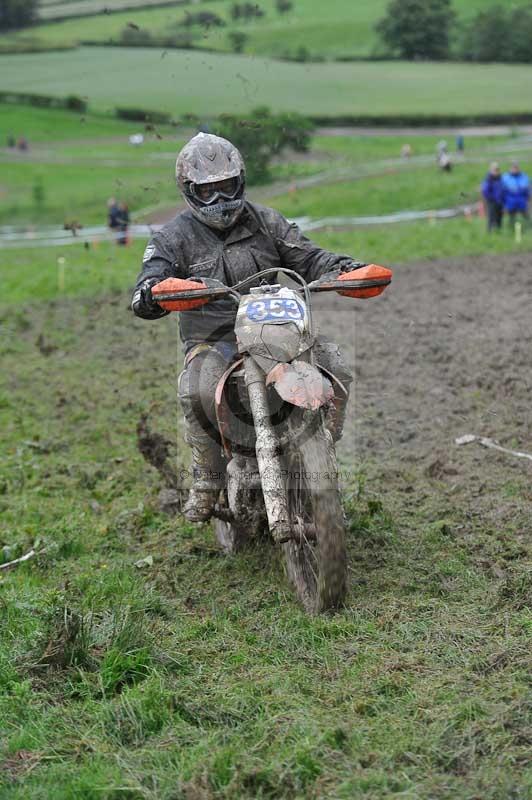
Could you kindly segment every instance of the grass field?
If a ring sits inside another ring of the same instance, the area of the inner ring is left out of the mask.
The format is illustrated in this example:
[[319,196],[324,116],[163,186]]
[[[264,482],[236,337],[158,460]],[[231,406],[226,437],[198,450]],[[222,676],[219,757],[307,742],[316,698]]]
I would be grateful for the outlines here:
[[[120,248],[104,243],[85,249],[81,231],[80,244],[66,247],[26,248],[12,248],[3,252],[0,272],[5,300],[14,303],[25,303],[32,297],[34,289],[44,300],[54,300],[60,294],[67,297],[86,296],[102,291],[120,291],[131,288],[140,265],[146,243],[144,239],[135,240],[127,249]],[[506,229],[499,235],[487,238],[484,220],[476,219],[469,221],[459,219],[432,223],[425,221],[345,230],[329,229],[312,232],[311,239],[331,251],[350,254],[357,260],[380,263],[393,266],[414,261],[449,257],[516,252],[530,252],[532,248],[532,234],[525,232],[522,242],[516,243],[512,232]],[[59,293],[58,258],[66,259],[64,285]]]
[[[464,164],[456,166],[450,175],[442,175],[432,166],[401,172],[392,169],[383,170],[384,174],[359,180],[334,183],[326,193],[320,187],[299,190],[290,194],[270,198],[270,202],[288,217],[308,216],[315,218],[330,216],[357,216],[387,214],[399,210],[422,210],[451,207],[476,202],[480,196],[479,187],[485,169],[477,164]],[[527,172],[532,166],[532,159],[522,161],[522,168]]]
[[[127,201],[134,215],[146,207],[178,204],[172,174],[174,157],[183,140],[174,128],[161,128],[161,140],[150,134],[142,148],[131,148],[126,138],[138,125],[89,114],[83,117],[65,112],[0,105],[0,133],[26,133],[31,143],[26,161],[3,154],[1,189],[3,193],[1,224],[61,224],[75,219],[84,225],[104,222],[106,198],[114,194]],[[404,137],[315,137],[309,156],[299,161],[283,160],[273,169],[279,180],[289,182],[299,175],[333,172],[333,176],[320,187],[303,189],[275,194],[275,185],[251,189],[251,196],[260,202],[272,204],[289,216],[353,216],[457,205],[477,199],[478,185],[486,164],[497,156],[503,165],[511,157],[505,148],[520,145],[517,137],[493,137],[470,139],[466,142],[468,156],[481,159],[478,163],[459,164],[451,175],[441,175],[431,162],[397,167],[385,160],[397,158]],[[489,239],[485,234],[483,219],[430,223],[424,222],[350,230],[324,230],[313,233],[313,238],[330,249],[351,253],[358,258],[394,264],[438,256],[510,251],[530,248],[529,232],[525,230],[522,244],[516,244],[509,230]],[[87,252],[82,245],[44,250],[7,250],[3,257],[4,266],[2,278],[4,296],[23,302],[32,292],[23,276],[33,277],[42,296],[52,299],[57,291],[57,258],[66,257],[66,294],[89,293],[104,285],[117,290],[128,286],[145,244],[140,240],[127,250],[103,245]],[[345,170],[367,168],[372,162],[383,163],[375,175],[348,181],[334,177],[340,167]],[[415,137],[414,156],[433,155],[438,136]],[[40,184],[45,192],[42,207],[35,204],[34,185]],[[526,150],[522,155],[524,167],[529,167]]]
[[205,116],[231,111],[246,113],[258,104],[270,106],[273,110],[287,110],[310,114],[334,115],[343,114],[428,114],[433,113],[472,114],[486,112],[525,112],[529,110],[528,100],[532,66],[427,64],[421,69],[416,63],[290,64],[240,56],[193,52],[169,51],[164,55],[153,49],[80,48],[74,51],[0,56],[0,89],[27,91],[28,87],[38,85],[41,92],[62,96],[72,93],[87,97],[93,109],[107,110],[119,105],[164,110],[176,115],[192,112]]
[[[246,52],[255,55],[273,56],[294,55],[303,47],[309,54],[330,57],[364,57],[379,51],[379,44],[373,27],[384,13],[387,4],[386,0],[359,0],[355,4],[349,0],[332,0],[328,3],[320,3],[315,0],[295,0],[292,11],[284,15],[278,15],[273,0],[263,0],[259,4],[266,16],[252,22],[236,23],[231,19],[230,10],[233,0],[217,0],[213,2],[202,2],[201,10],[210,10],[222,17],[227,25],[222,29],[208,29],[196,27],[194,31],[196,45],[226,51],[230,49],[228,31],[239,30],[247,34]],[[34,28],[31,33],[39,39],[57,43],[74,43],[82,39],[107,39],[118,36],[129,21],[156,35],[175,33],[189,8],[177,8],[132,9],[127,12],[56,23]],[[100,9],[104,6],[111,9],[118,9],[126,4],[126,0],[105,3],[101,0],[82,0],[78,2],[43,8],[42,15],[47,17],[53,14],[63,16],[67,8],[73,13],[86,13],[91,8]],[[453,4],[461,21],[471,17],[477,11],[487,7],[485,0],[456,0]],[[129,0],[131,6],[138,4]],[[520,0],[521,5],[528,0]]]
[[[28,184],[27,169],[22,165],[3,165],[2,175],[9,186],[9,201],[2,204],[0,219],[4,224],[27,221],[29,212],[34,220],[43,223],[50,223],[76,220],[84,225],[105,219],[107,197],[118,195],[133,208],[153,205],[155,201],[165,200],[170,204],[176,197],[171,168],[150,169],[150,180],[147,185],[145,167],[132,168],[130,163],[126,175],[120,176],[120,162],[112,170],[107,166],[41,164],[33,172],[32,181]],[[41,204],[34,202],[34,187],[38,185],[43,187],[45,201]]]
[[[97,157],[103,153],[137,153],[141,159],[147,148],[151,153],[164,151],[182,139],[183,133],[178,126],[156,125],[156,132],[145,132],[145,145],[137,151],[126,144],[126,138],[142,129],[142,123],[122,120],[106,114],[86,113],[82,114],[58,109],[51,110],[24,105],[0,104],[0,146],[4,146],[9,132],[18,135],[27,131],[31,144],[46,145],[46,151],[52,150],[59,155],[69,153]],[[338,159],[349,165],[372,160],[398,157],[406,136],[378,136],[361,134],[356,136],[313,136],[313,151],[317,152],[322,161]],[[519,138],[515,134],[511,136],[502,135],[470,137],[467,142],[467,150],[495,149],[500,145],[510,145]],[[421,135],[410,141],[413,148],[413,155],[434,155],[437,141],[442,137],[435,135]],[[193,133],[192,127],[186,133]]]
[[[131,282],[134,272],[123,250],[102,248],[99,255],[69,250],[82,299],[51,297],[39,274],[47,254],[22,254],[16,263],[18,288],[13,281],[0,300],[3,369],[0,387],[0,416],[4,446],[0,462],[1,560],[17,557],[34,545],[45,553],[0,578],[0,795],[3,800],[377,800],[392,798],[411,800],[528,800],[531,791],[529,674],[530,622],[526,556],[530,488],[525,467],[498,461],[491,468],[487,492],[479,475],[484,466],[472,450],[454,460],[464,480],[425,472],[435,459],[432,453],[398,463],[391,454],[348,461],[353,477],[345,488],[352,584],[346,610],[317,620],[305,616],[293,601],[272,548],[256,549],[236,558],[222,558],[206,528],[195,529],[157,511],[158,480],[136,452],[134,430],[139,416],[149,408],[158,430],[176,440],[174,361],[178,352],[174,320],[151,324],[132,319],[119,286]],[[461,413],[476,422],[494,408],[493,390],[460,388]],[[512,408],[511,397],[498,393],[496,409]],[[84,269],[93,279],[91,295],[80,276]],[[367,387],[369,365],[366,358],[361,388]],[[416,337],[433,347],[424,327]],[[380,317],[382,307],[373,304],[370,317]],[[102,284],[97,277],[99,268],[111,280]],[[370,403],[375,411],[384,400],[381,396]],[[186,457],[178,441],[178,462]],[[444,319],[452,307],[446,297]]]
[[[314,150],[323,153],[324,157],[335,158],[347,167],[372,161],[399,158],[402,146],[408,141],[412,149],[412,156],[435,156],[437,143],[442,139],[447,140],[448,147],[452,151],[455,144],[453,136],[438,133],[410,136],[406,133],[402,135],[385,135],[365,134],[360,128],[355,135],[315,135],[312,141]],[[467,155],[499,151],[527,141],[524,136],[515,132],[509,135],[504,134],[475,136],[467,137],[465,144]]]
[[[86,224],[101,221],[105,199],[112,194],[120,194],[134,210],[158,203],[174,204],[176,197],[172,174],[175,156],[184,141],[185,131],[170,127],[146,134],[146,141],[140,149],[130,146],[126,137],[140,125],[92,115],[79,116],[74,114],[0,105],[0,135],[25,133],[31,139],[30,150],[24,157],[6,150],[0,154],[3,164],[1,221],[59,222],[74,217]],[[526,137],[478,137],[467,141],[468,162],[458,162],[450,175],[443,175],[435,168],[433,157],[438,136],[417,136],[414,142],[414,157],[410,163],[401,162],[397,157],[406,137],[316,137],[308,154],[280,159],[272,170],[280,188],[276,195],[275,185],[252,189],[253,197],[271,202],[288,216],[354,216],[454,206],[477,200],[479,183],[489,162],[497,157],[504,167],[516,153],[528,170],[532,144]],[[288,192],[286,184],[299,177],[323,174],[321,185]],[[45,198],[39,206],[35,201],[34,188],[37,183],[43,187]],[[331,185],[331,189],[323,193],[323,185]]]
[[[61,224],[75,220],[84,225],[100,223],[105,219],[105,204],[108,197],[116,195],[125,200],[135,215],[154,206],[173,206],[178,203],[173,176],[175,156],[187,135],[183,130],[169,127],[146,133],[146,143],[138,149],[129,145],[127,138],[139,125],[90,114],[84,115],[11,106],[0,106],[0,136],[25,134],[30,140],[30,151],[25,155],[1,151],[2,168],[0,224]],[[516,152],[526,170],[531,168],[532,145],[525,137],[482,137],[467,139],[467,162],[458,162],[450,175],[443,175],[435,168],[433,157],[438,136],[417,136],[414,142],[414,159],[406,164],[397,158],[405,137],[316,137],[308,155],[281,158],[272,170],[277,183],[270,186],[251,188],[251,198],[273,205],[290,217],[362,216],[408,210],[424,210],[456,206],[477,201],[479,184],[489,162],[495,158],[505,167]],[[293,181],[311,175],[319,176],[320,185],[286,191]],[[477,252],[483,238],[473,236],[473,251]],[[463,243],[461,237],[454,250],[458,254]],[[374,236],[369,230],[356,236]],[[503,236],[504,247],[512,244]],[[408,259],[407,247],[400,249]]]
[[[532,796],[530,676],[530,481],[526,464],[472,446],[456,454],[452,436],[468,431],[497,436],[506,446],[529,450],[529,259],[532,231],[518,245],[509,229],[488,238],[481,218],[314,232],[312,238],[326,248],[395,267],[394,282],[386,296],[368,304],[316,305],[318,323],[357,353],[355,395],[348,420],[359,437],[353,450],[346,435],[340,446],[350,560],[350,589],[346,608],[333,616],[309,619],[294,602],[273,547],[255,548],[236,558],[221,557],[208,527],[195,528],[158,511],[159,479],[138,454],[134,431],[142,414],[175,445],[175,466],[188,470],[175,384],[182,356],[174,317],[152,323],[134,319],[127,305],[146,242],[138,239],[125,249],[106,243],[63,247],[3,249],[0,261],[0,430],[0,565],[36,547],[40,556],[0,575],[0,800],[478,800],[528,800]],[[101,116],[0,106],[0,135],[25,133],[31,144],[26,158],[1,150],[2,224],[104,220],[106,198],[113,193],[139,207],[176,198],[171,167],[182,133],[166,127],[139,149],[130,148],[126,137],[139,127]],[[452,203],[476,190],[486,162],[520,139],[501,137],[465,142],[479,162],[460,164],[449,177],[415,162],[395,173],[391,164],[380,175],[289,192],[277,185],[253,189],[251,195],[291,213],[357,213]],[[309,155],[274,167],[280,179],[334,169],[355,170],[398,155],[402,137],[317,137]],[[438,136],[415,139],[415,155],[433,154]],[[37,208],[32,187],[41,180],[44,204]]]
[[[139,132],[139,123],[115,119],[110,116],[99,116],[92,114],[80,114],[68,111],[46,109],[0,103],[0,144],[5,147],[6,137],[11,133],[18,136],[26,131],[32,143],[46,142],[51,143],[59,143],[63,150],[65,141],[91,139],[95,148],[99,144],[93,140],[105,140],[112,137],[123,137],[124,141],[130,134]],[[166,126],[160,126],[162,132],[167,136],[171,131]],[[81,152],[84,145],[78,145]]]
[[[145,141],[140,149],[130,146],[128,136],[143,130],[142,124],[117,120],[109,117],[13,106],[0,104],[0,136],[4,143],[8,135],[26,135],[31,143],[27,157],[14,155],[7,150],[0,153],[2,164],[0,222],[4,224],[30,222],[63,224],[66,220],[76,219],[83,224],[101,222],[105,215],[105,202],[110,195],[119,194],[134,210],[164,201],[170,205],[176,198],[172,172],[176,154],[184,143],[182,131],[179,135],[173,127],[161,126],[155,131],[144,131]],[[44,197],[42,204],[35,204],[34,192],[36,184],[43,187]]]

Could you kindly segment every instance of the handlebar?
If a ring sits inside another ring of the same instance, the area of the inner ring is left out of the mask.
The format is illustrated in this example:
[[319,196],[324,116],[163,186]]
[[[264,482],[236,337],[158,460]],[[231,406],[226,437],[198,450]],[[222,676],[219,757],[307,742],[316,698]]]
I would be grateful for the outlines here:
[[[197,289],[190,287],[191,279],[187,279],[188,287],[177,291],[165,291],[156,293],[156,301],[178,301],[182,302],[202,300],[206,301],[226,298],[230,298],[238,304],[241,298],[241,290],[271,275],[283,274],[297,282],[300,286],[294,290],[305,295],[306,304],[311,314],[310,292],[336,291],[346,295],[356,291],[361,291],[360,296],[372,296],[379,293],[390,283],[392,274],[390,270],[372,265],[363,265],[368,267],[362,274],[367,273],[365,278],[354,278],[344,273],[340,276],[339,272],[327,273],[319,279],[308,283],[298,272],[282,267],[275,267],[262,270],[244,279],[233,286],[226,286],[218,280],[198,277],[200,284]],[[373,270],[373,276],[369,278],[367,270]],[[378,291],[371,292],[372,288]]]
[[310,292],[343,291],[351,289],[357,289],[374,288],[389,285],[390,281],[388,278],[376,279],[352,279],[350,280],[326,282],[316,281],[308,285]]
[[157,301],[188,300],[194,300],[203,298],[216,299],[221,299],[233,293],[231,287],[219,286],[221,287],[210,287],[194,289],[187,291],[171,291],[163,293],[157,293]]

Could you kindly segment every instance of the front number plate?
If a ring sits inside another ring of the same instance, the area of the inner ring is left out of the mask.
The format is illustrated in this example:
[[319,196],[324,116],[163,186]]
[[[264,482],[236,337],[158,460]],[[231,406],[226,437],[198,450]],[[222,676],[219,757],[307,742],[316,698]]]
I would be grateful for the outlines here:
[[295,299],[281,298],[266,298],[252,301],[247,305],[246,314],[249,320],[256,322],[291,321],[302,320],[304,317],[304,311],[300,304]]

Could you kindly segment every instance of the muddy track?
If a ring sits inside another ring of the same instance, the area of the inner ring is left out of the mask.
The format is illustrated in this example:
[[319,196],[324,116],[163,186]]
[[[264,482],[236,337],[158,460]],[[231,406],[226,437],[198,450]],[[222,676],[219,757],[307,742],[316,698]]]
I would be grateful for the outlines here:
[[[402,265],[394,269],[394,282],[381,297],[369,301],[352,300],[334,295],[315,296],[314,313],[320,331],[339,343],[356,378],[346,431],[340,450],[343,461],[370,457],[390,461],[413,461],[428,464],[437,453],[454,460],[466,457],[453,444],[455,438],[467,432],[496,438],[503,444],[532,452],[532,313],[532,254],[485,256]],[[122,366],[113,356],[115,350],[133,362],[150,354],[154,364],[154,382],[162,368],[167,386],[171,379],[168,366],[176,360],[176,321],[173,316],[153,324],[134,318],[127,310],[127,297],[116,296],[112,305],[106,302],[96,309],[85,299],[88,314],[77,315],[80,301],[65,300],[54,305],[54,326],[75,330],[78,358],[84,350],[104,355],[111,344],[109,368],[119,374]],[[509,463],[505,456],[480,451],[481,462]],[[101,337],[90,337],[90,345],[85,338],[89,320],[101,333]],[[32,315],[37,328],[43,311],[39,306]],[[473,445],[466,452],[479,452]]]
[[[501,257],[478,257],[398,266],[392,286],[380,299],[364,302],[331,297],[321,300],[317,316],[326,331],[335,333],[357,378],[348,427],[340,448],[340,460],[348,470],[366,468],[375,494],[394,503],[394,511],[401,516],[405,535],[412,515],[420,514],[427,524],[445,516],[460,520],[464,535],[475,526],[492,533],[494,552],[501,553],[507,546],[516,565],[526,558],[532,543],[532,462],[489,450],[475,444],[457,447],[454,439],[468,433],[491,437],[507,447],[532,453],[532,255],[525,254]],[[497,576],[505,571],[504,554],[498,565],[478,554],[478,562],[486,561]]]
[[390,453],[399,458],[432,458],[436,447],[454,457],[454,439],[465,432],[497,437],[502,442],[518,441],[532,450],[532,318],[530,307],[532,292],[532,257],[524,254],[504,257],[482,257],[405,265],[396,269],[393,284],[385,295],[373,301],[351,301],[331,297],[321,304],[320,317],[325,330],[327,319],[335,319],[334,328],[357,378],[349,438],[359,452]]
[[[532,254],[517,255],[415,263],[396,268],[392,285],[382,297],[365,302],[327,295],[316,298],[315,315],[322,332],[339,341],[356,378],[345,434],[339,448],[340,462],[347,470],[367,469],[377,496],[399,495],[399,513],[431,496],[441,513],[451,507],[466,515],[473,508],[496,526],[523,520],[523,536],[532,534],[532,463],[473,444],[457,448],[455,438],[468,433],[491,437],[509,448],[532,452],[532,312]],[[168,318],[156,323],[135,319],[128,310],[126,295],[117,295],[98,306],[90,300],[69,300],[31,308],[32,328],[16,335],[33,349],[41,326],[52,343],[67,330],[70,344],[59,360],[63,345],[58,342],[46,364],[49,374],[44,392],[57,393],[62,382],[63,369],[77,370],[86,359],[95,359],[105,365],[105,395],[127,398],[136,408],[129,421],[133,441],[139,409],[158,408],[151,420],[156,430],[176,436],[175,378],[178,373],[175,318]],[[79,378],[79,397],[94,393],[91,376]],[[178,460],[188,460],[187,448],[182,444],[178,428]]]

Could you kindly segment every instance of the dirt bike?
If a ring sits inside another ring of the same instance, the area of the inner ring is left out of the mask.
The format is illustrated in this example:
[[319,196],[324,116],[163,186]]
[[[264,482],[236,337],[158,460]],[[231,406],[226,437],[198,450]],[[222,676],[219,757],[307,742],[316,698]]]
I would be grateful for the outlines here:
[[[334,440],[337,406],[348,394],[341,381],[315,361],[310,293],[334,291],[346,296],[364,298],[379,295],[391,281],[391,270],[371,264],[345,273],[332,272],[309,284],[298,274],[288,269],[277,268],[261,271],[230,288],[207,277],[195,280],[168,278],[151,289],[155,300],[168,311],[185,311],[222,298],[232,298],[238,307],[235,328],[239,357],[227,368],[215,391],[216,422],[227,460],[225,483],[214,513],[215,535],[226,552],[238,552],[250,539],[269,534],[283,550],[287,574],[304,606],[311,614],[340,606],[345,598],[347,567],[344,517],[340,500]],[[296,287],[267,283],[280,274],[296,283]]]

